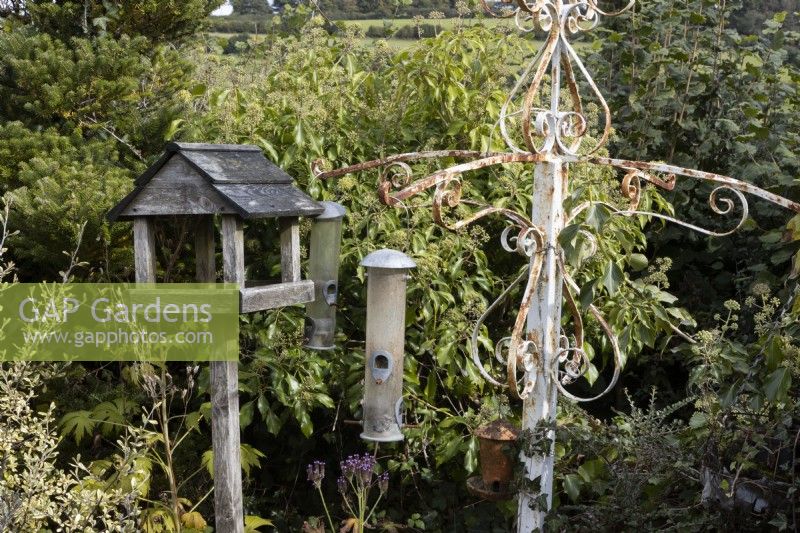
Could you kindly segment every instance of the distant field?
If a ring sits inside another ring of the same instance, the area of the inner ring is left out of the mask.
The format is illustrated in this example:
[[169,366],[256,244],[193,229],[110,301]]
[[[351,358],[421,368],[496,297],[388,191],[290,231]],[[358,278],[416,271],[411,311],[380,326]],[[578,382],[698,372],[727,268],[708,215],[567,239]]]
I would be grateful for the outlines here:
[[[509,19],[494,19],[490,18],[472,19],[465,19],[450,18],[446,19],[424,19],[419,22],[422,24],[439,26],[445,30],[456,29],[459,25],[468,26],[504,27],[513,28],[515,23]],[[364,33],[371,27],[383,28],[388,25],[392,30],[396,31],[406,27],[414,27],[418,22],[413,19],[363,19],[361,20],[336,20],[336,25],[360,28]],[[391,38],[381,39],[373,37],[364,37],[364,42],[371,44],[384,39],[392,49],[403,50],[414,46],[418,41],[414,39],[405,39]],[[229,38],[236,34],[225,32],[211,32],[212,36]],[[262,41],[265,37],[262,32],[258,37],[253,37],[254,41]],[[431,37],[431,35],[423,35],[423,37]]]
[[[422,24],[439,26],[444,30],[454,30],[458,25],[469,26],[481,25],[489,27],[505,26],[512,27],[514,23],[507,19],[462,19],[450,18],[448,19],[424,19],[419,22]],[[418,23],[413,19],[364,19],[360,20],[337,20],[336,23],[344,26],[357,27],[365,32],[371,27],[383,28],[387,26],[396,31],[406,27],[414,26]],[[409,48],[416,43],[417,39],[404,39],[390,38],[386,40],[392,48],[399,50]],[[365,36],[365,42],[374,42],[380,39]],[[423,37],[432,37],[432,35],[423,35]]]

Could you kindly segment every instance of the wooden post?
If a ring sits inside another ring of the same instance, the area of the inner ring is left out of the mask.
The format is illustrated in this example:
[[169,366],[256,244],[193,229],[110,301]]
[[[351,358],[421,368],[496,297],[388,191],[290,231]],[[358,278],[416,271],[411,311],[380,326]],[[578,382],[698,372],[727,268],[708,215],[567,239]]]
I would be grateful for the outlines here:
[[200,283],[212,283],[216,281],[215,246],[215,232],[213,216],[199,216],[195,234],[196,279]]
[[[212,443],[214,471],[214,494],[216,531],[223,533],[243,533],[244,524],[242,493],[238,382],[238,362],[211,362]],[[245,279],[243,230],[241,218],[233,215],[223,215],[221,228],[223,257],[224,281],[239,284],[243,288]]]
[[299,219],[296,217],[279,218],[280,229],[281,251],[281,262],[282,282],[301,281],[300,254]]
[[149,217],[137,217],[133,219],[134,242],[135,268],[135,279],[137,283],[156,283],[156,267],[154,226],[153,219]]

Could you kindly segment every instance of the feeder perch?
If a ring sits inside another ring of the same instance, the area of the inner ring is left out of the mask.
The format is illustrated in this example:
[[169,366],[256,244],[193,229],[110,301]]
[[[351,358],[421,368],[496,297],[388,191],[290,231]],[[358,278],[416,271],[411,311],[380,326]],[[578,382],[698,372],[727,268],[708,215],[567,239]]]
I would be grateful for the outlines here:
[[493,501],[509,499],[514,495],[510,488],[514,473],[514,467],[518,460],[514,445],[518,439],[519,432],[516,427],[504,420],[497,420],[477,429],[474,434],[479,438],[480,450],[481,476],[470,478],[468,482],[468,489],[476,496]]
[[324,211],[314,219],[310,237],[309,277],[314,281],[314,300],[306,305],[305,348],[317,350],[332,350],[334,346],[334,338],[336,326],[336,306],[338,294],[338,285],[339,255],[341,239],[342,220],[347,211],[343,206],[335,202],[323,201]]
[[399,251],[384,249],[369,254],[361,263],[367,270],[367,322],[365,380],[363,407],[363,427],[361,439],[378,442],[390,442],[403,440],[402,400],[406,298],[406,287],[409,270],[416,267],[414,261]]

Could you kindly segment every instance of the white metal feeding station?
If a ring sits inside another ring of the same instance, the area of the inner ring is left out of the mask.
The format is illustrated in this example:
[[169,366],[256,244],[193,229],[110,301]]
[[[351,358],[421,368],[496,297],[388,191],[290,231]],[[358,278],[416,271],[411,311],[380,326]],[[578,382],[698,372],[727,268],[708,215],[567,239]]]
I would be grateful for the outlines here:
[[[626,209],[603,204],[613,215],[656,217],[710,236],[724,236],[735,232],[749,216],[745,192],[800,213],[799,204],[747,183],[726,176],[659,163],[622,160],[594,155],[607,141],[611,126],[610,109],[568,38],[595,28],[601,16],[616,16],[632,8],[635,0],[615,11],[601,9],[598,0],[480,0],[485,10],[493,17],[513,18],[521,32],[547,32],[547,40],[516,82],[500,112],[498,126],[508,152],[488,152],[451,150],[404,153],[327,172],[315,164],[315,174],[321,179],[374,169],[382,169],[378,193],[382,202],[390,207],[433,187],[432,216],[437,223],[454,231],[489,215],[502,215],[509,223],[500,240],[504,249],[529,257],[529,268],[514,284],[528,277],[519,311],[510,336],[499,341],[496,355],[507,369],[504,380],[493,377],[482,362],[476,339],[486,314],[477,323],[471,348],[473,359],[485,380],[497,386],[508,388],[511,396],[523,401],[522,428],[542,439],[546,452],[520,456],[528,483],[520,490],[517,530],[526,533],[541,528],[552,503],[554,425],[558,393],[580,403],[603,397],[616,384],[622,363],[618,340],[598,309],[590,304],[588,311],[602,328],[614,353],[614,372],[605,391],[591,398],[580,398],[565,388],[587,372],[589,363],[584,347],[583,322],[572,294],[579,289],[566,267],[558,237],[564,227],[587,209],[601,202],[585,202],[568,213],[562,203],[569,190],[569,166],[587,164],[606,166],[622,171],[621,192],[631,202]],[[638,210],[643,181],[671,191],[678,176],[708,182],[714,187],[708,199],[711,210],[718,215],[742,213],[735,227],[727,231],[716,231],[660,214]],[[464,173],[506,164],[533,164],[532,217],[503,208],[462,199],[461,180]],[[468,161],[414,180],[413,162],[454,157]],[[443,210],[461,205],[475,207],[470,215],[451,224],[443,217]],[[594,125],[584,111],[583,99],[587,95],[599,106],[601,119]],[[566,302],[574,329],[571,339],[561,328],[562,302]],[[594,234],[583,236],[594,245]],[[510,293],[514,283],[500,298]],[[546,82],[550,90],[541,91]]]

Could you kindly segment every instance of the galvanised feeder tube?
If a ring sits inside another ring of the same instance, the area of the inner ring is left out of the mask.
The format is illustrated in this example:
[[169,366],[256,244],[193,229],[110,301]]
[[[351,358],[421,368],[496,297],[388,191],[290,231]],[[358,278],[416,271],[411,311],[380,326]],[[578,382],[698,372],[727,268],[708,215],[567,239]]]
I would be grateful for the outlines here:
[[367,320],[363,414],[361,439],[375,442],[390,442],[403,440],[402,427],[402,399],[407,278],[409,270],[416,267],[414,261],[399,251],[384,249],[369,254],[361,263],[367,270]]
[[340,260],[340,249],[343,217],[347,213],[343,206],[335,202],[323,201],[324,211],[314,219],[310,239],[309,277],[315,284],[315,299],[306,305],[305,348],[317,350],[332,350],[334,346],[334,338],[336,330],[336,316],[338,292],[338,276]]

